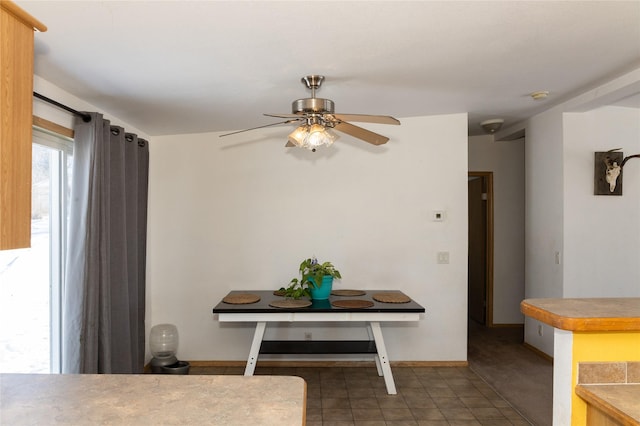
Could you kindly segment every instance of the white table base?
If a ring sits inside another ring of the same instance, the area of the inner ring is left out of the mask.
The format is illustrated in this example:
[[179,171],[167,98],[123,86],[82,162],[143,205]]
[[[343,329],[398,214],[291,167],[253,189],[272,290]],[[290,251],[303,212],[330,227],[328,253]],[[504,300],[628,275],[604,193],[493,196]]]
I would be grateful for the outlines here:
[[220,322],[257,322],[244,374],[246,376],[253,376],[266,328],[268,322],[364,322],[368,325],[367,329],[375,342],[377,353],[374,358],[379,376],[383,376],[388,394],[397,394],[396,388],[380,324],[383,321],[416,321],[420,319],[420,313],[410,312],[406,313],[392,312],[364,312],[360,313],[340,312],[320,312],[314,313],[284,312],[270,313],[218,313]]

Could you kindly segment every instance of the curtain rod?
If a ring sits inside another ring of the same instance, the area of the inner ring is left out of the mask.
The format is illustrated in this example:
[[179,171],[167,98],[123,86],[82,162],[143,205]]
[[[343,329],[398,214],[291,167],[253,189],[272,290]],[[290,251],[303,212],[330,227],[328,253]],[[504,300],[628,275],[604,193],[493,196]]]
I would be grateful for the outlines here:
[[67,106],[47,97],[40,94],[34,91],[33,96],[44,101],[56,106],[69,112],[82,118],[83,122],[91,122],[91,115],[86,113],[80,112]]

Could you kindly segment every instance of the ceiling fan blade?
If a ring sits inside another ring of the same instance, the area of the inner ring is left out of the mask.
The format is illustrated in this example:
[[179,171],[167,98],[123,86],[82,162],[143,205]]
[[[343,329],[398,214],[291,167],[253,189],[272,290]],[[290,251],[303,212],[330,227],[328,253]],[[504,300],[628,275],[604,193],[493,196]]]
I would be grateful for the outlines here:
[[252,130],[274,126],[296,122],[301,120],[299,117],[298,119],[294,119],[286,120],[281,122],[273,123],[265,125],[255,127],[241,130],[224,134],[220,135],[219,136],[219,137],[223,137]]
[[348,121],[363,122],[396,125],[400,125],[400,121],[395,118],[390,116],[378,115],[352,114],[333,114],[336,118],[342,121]]
[[297,114],[291,114],[287,113],[279,114],[269,114],[265,113],[262,115],[266,116],[280,118],[301,118],[301,115]]
[[384,136],[346,122],[340,122],[335,125],[334,129],[345,133],[369,143],[376,145],[384,144],[390,139]]

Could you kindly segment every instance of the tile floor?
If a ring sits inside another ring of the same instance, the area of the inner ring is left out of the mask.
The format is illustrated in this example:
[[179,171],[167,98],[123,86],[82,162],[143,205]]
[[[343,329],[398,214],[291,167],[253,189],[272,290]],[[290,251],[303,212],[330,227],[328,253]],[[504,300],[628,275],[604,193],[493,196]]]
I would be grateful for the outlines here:
[[[375,367],[303,367],[271,368],[258,366],[254,374],[293,375],[303,377],[307,383],[307,426],[372,425],[488,425],[492,426],[511,425],[531,425],[510,404],[469,368],[463,367],[393,367],[398,395],[387,395],[383,377],[378,376]],[[243,374],[243,368],[192,367],[189,374]]]
[[553,414],[553,365],[551,360],[542,356],[523,345],[523,328],[503,327],[488,328],[469,323],[468,359],[470,368],[484,380],[534,425],[539,426],[551,426]]

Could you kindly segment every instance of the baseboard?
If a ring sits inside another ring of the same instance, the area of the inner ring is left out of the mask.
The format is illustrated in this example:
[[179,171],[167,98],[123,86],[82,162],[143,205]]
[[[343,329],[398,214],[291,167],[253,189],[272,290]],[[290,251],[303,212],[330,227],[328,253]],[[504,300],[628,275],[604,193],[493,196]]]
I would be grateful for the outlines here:
[[392,361],[390,365],[397,367],[468,367],[468,361],[463,361],[396,361]]
[[[274,368],[279,367],[375,367],[375,361],[280,361],[266,360],[262,361],[258,360],[257,367],[270,367]],[[391,361],[391,367],[468,367],[468,361]],[[246,367],[246,361],[204,361],[189,361],[190,367]]]
[[508,323],[501,323],[495,324],[497,323],[493,323],[487,327],[494,328],[524,328],[524,324],[518,323],[512,323],[514,324]]
[[555,359],[551,356],[542,351],[535,347],[525,342],[523,342],[523,346],[533,352],[545,359],[553,364],[554,360]]

